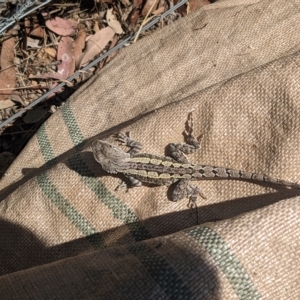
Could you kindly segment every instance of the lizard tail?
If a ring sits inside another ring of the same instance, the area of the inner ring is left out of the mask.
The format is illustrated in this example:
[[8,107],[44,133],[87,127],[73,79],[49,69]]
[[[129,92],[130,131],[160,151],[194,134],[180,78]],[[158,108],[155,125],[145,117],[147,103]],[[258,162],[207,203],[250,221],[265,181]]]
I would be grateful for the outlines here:
[[300,189],[300,184],[293,182],[285,180],[280,179],[266,175],[264,175],[256,173],[247,172],[243,172],[236,170],[227,170],[227,174],[228,173],[233,175],[232,178],[237,177],[233,176],[238,174],[238,177],[241,179],[251,180],[269,183],[275,184],[287,187],[290,187],[294,189]]
[[[274,184],[277,184],[283,186],[290,187],[294,189],[300,189],[300,184],[293,182],[276,178],[265,175],[264,176],[262,181]],[[262,176],[255,173],[253,173],[253,179],[255,180],[256,175],[257,176],[259,177]]]

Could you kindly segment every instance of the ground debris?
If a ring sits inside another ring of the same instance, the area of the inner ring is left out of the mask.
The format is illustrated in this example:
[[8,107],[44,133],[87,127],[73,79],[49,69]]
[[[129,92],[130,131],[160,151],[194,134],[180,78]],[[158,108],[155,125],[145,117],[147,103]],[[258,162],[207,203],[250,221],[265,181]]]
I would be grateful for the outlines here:
[[[0,89],[0,123],[28,105],[54,87],[60,82],[64,81],[81,68],[110,49],[130,35],[134,34],[152,18],[163,13],[176,4],[179,0],[104,0],[72,1],[54,0],[39,10],[18,21],[15,25],[0,41],[1,58]],[[32,112],[18,119],[12,124],[0,130],[0,153],[7,152],[17,155],[43,122],[85,81],[99,71],[116,56],[118,52],[114,52],[94,67],[84,72],[75,80],[51,95],[47,100],[37,105]],[[187,11],[187,5],[185,5],[144,32],[138,35],[138,40],[186,15]],[[14,2],[8,1],[0,7],[0,18],[9,15],[11,6],[16,9]],[[198,0],[189,7],[189,13],[193,7],[201,7],[202,3],[207,4],[208,0]]]

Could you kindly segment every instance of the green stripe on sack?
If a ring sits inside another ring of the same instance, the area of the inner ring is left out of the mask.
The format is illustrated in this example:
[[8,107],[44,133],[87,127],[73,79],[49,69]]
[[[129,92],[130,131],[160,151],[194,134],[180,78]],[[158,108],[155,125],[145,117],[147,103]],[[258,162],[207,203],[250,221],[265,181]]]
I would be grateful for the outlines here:
[[67,128],[69,132],[69,134],[74,145],[78,151],[82,150],[82,148],[84,144],[84,137],[78,125],[70,106],[70,101],[67,101],[63,107],[61,111],[63,119]]
[[[126,247],[134,256],[138,258],[146,270],[156,282],[168,297],[168,299],[193,299],[192,295],[185,283],[178,275],[165,259],[160,256],[145,244],[141,242],[136,244],[132,245]],[[159,293],[156,298],[159,299]]]
[[37,177],[37,179],[39,186],[47,197],[51,200],[68,219],[76,227],[85,235],[90,242],[95,248],[104,247],[103,239],[98,235],[94,235],[97,233],[96,229],[92,227],[84,217],[72,207],[68,201],[61,195],[57,189],[53,184],[48,176],[44,173]]
[[[136,241],[144,240],[151,237],[150,233],[147,230],[140,222],[136,216],[126,205],[107,190],[105,186],[96,179],[96,177],[79,155],[76,155],[68,160],[71,168],[80,170],[83,175],[77,174],[87,187],[91,189],[101,201],[111,209],[115,218],[123,221]],[[40,187],[47,196],[76,227],[83,233],[93,246],[97,248],[105,246],[103,239],[93,226],[78,212],[75,209],[60,193],[56,187],[46,175],[42,173],[37,179]],[[36,136],[47,167],[49,168],[57,163],[44,124],[38,131]],[[62,111],[62,114],[73,141],[78,150],[84,143],[82,142],[83,137],[67,102]]]
[[[98,199],[108,207],[112,211],[114,218],[122,221],[127,227],[135,240],[139,241],[151,238],[151,235],[145,227],[141,223],[136,215],[132,212],[128,206],[112,194],[96,177],[96,176],[81,157],[80,155],[76,155],[68,159],[68,162],[71,168],[75,170],[80,170],[80,174],[77,173],[79,177],[90,190],[94,192]],[[84,138],[74,116],[70,106],[70,102],[67,100],[62,110],[62,116],[71,138],[77,150],[80,150],[84,144]]]
[[209,227],[201,226],[185,231],[189,235],[195,239],[202,247],[204,247],[222,271],[230,283],[238,298],[242,300],[253,300],[261,298],[250,278],[243,266],[236,256],[226,244],[224,240],[215,232]]
[[78,174],[80,178],[89,189],[94,192],[98,199],[108,207],[112,212],[114,218],[122,221],[126,225],[134,239],[137,241],[139,241],[151,238],[150,234],[147,230],[140,222],[136,215],[129,209],[129,207],[112,194],[96,177],[95,175],[89,168],[79,154],[67,160],[70,166],[73,170],[80,170],[80,174]]
[[46,132],[45,126],[45,122],[39,129],[36,134],[37,141],[38,141],[41,151],[41,152],[46,163],[46,167],[49,168],[50,168],[57,163],[52,149],[50,141]]
[[[103,239],[97,232],[80,213],[78,213],[72,205],[60,194],[58,190],[51,181],[45,174],[42,174],[37,177],[37,181],[39,185],[42,190],[46,195],[60,210],[69,220],[77,228],[85,235],[87,239],[95,249],[105,246]],[[57,163],[52,149],[50,141],[47,135],[47,133],[43,124],[38,131],[36,135],[41,151],[48,169]]]

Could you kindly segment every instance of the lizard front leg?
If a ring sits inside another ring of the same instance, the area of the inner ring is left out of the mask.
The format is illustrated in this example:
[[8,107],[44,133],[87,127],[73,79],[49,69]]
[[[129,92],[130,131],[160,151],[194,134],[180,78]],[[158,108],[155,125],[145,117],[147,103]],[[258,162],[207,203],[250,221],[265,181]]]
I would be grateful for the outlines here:
[[[143,147],[142,144],[130,138],[130,137],[123,133],[118,133],[116,136],[117,140],[119,141],[124,145],[130,148],[128,152],[130,155],[132,157],[141,151]],[[138,187],[142,185],[142,182],[139,180],[131,176],[125,176],[129,179],[131,188],[132,187]],[[120,185],[124,185],[123,183]]]
[[188,198],[189,196],[189,202],[188,207],[190,204],[193,208],[196,204],[197,198],[199,194],[203,199],[207,199],[206,198],[197,185],[191,184],[190,185],[189,180],[185,179],[181,179],[176,185],[174,189],[171,197],[172,201],[176,202],[184,198]]
[[131,157],[138,153],[142,150],[143,147],[142,144],[130,138],[130,136],[123,133],[118,133],[116,136],[117,141],[119,141],[124,145],[130,148],[128,152],[129,153]]

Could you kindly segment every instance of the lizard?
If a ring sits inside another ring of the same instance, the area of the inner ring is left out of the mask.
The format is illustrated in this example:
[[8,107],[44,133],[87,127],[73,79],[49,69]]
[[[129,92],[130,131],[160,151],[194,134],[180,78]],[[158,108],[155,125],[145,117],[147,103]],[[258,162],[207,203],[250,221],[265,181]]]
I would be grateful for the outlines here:
[[190,183],[190,181],[204,179],[231,179],[253,181],[275,184],[296,189],[300,189],[300,184],[261,174],[225,167],[221,167],[196,163],[190,163],[186,155],[194,152],[200,149],[200,139],[203,135],[196,139],[193,134],[193,122],[192,111],[188,116],[187,127],[185,131],[186,139],[186,143],[170,143],[169,147],[172,157],[155,155],[141,152],[143,145],[123,133],[116,134],[117,140],[131,149],[127,152],[114,145],[103,140],[97,140],[93,142],[92,147],[94,158],[102,167],[106,172],[114,174],[121,173],[125,175],[130,181],[133,187],[141,186],[142,182],[157,185],[163,185],[167,186],[176,183],[171,196],[171,201],[178,201],[184,198],[189,198],[189,205],[196,206],[198,195],[205,199],[206,198],[198,186]]

